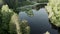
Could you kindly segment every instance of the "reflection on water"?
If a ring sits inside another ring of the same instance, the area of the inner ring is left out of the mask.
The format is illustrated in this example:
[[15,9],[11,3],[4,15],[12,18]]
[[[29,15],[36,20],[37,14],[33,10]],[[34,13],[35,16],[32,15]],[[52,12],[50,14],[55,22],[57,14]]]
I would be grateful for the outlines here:
[[35,10],[33,10],[33,12],[34,16],[30,17],[28,15],[26,12],[21,12],[19,13],[21,21],[22,20],[24,19],[28,20],[29,24],[31,28],[31,34],[42,34],[46,32],[47,31],[51,33],[52,34],[58,34],[58,31],[50,27],[52,27],[50,24],[48,20],[48,16],[46,12],[45,8],[41,8],[41,9],[37,11]]

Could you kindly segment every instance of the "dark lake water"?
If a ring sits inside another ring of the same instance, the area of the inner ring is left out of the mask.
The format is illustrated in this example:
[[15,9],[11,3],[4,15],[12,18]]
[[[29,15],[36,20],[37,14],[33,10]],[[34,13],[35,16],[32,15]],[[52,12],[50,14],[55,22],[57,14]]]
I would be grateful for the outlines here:
[[31,33],[29,34],[43,34],[47,31],[51,33],[49,34],[58,34],[58,31],[52,28],[52,27],[48,20],[48,14],[46,12],[45,8],[42,8],[38,10],[39,11],[33,10],[33,12],[34,16],[30,17],[24,12],[21,12],[19,13],[20,17],[21,20],[26,19],[27,20],[29,25],[30,25],[31,29]]

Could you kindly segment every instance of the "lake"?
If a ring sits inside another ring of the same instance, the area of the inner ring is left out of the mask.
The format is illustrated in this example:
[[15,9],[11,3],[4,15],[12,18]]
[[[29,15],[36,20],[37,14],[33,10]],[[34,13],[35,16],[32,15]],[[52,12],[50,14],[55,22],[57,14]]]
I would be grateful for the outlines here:
[[58,34],[58,30],[52,28],[51,24],[49,23],[48,14],[46,12],[45,8],[40,8],[38,11],[33,9],[33,14],[35,15],[31,17],[29,16],[24,12],[20,12],[19,15],[21,20],[26,19],[27,20],[29,25],[31,29],[31,33],[29,34],[43,34],[47,31],[51,33],[52,34]]

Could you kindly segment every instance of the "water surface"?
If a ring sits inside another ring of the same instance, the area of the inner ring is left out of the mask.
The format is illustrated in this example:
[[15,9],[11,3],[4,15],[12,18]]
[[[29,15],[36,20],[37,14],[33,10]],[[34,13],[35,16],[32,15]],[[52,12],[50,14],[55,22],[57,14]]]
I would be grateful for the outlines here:
[[31,29],[31,33],[29,34],[43,34],[47,31],[48,31],[52,34],[58,34],[58,31],[52,28],[52,27],[48,20],[48,14],[46,12],[45,8],[43,8],[39,9],[37,12],[37,10],[33,10],[33,12],[34,16],[30,17],[24,12],[21,12],[19,13],[20,17],[21,20],[26,19],[27,20],[29,25],[30,25]]

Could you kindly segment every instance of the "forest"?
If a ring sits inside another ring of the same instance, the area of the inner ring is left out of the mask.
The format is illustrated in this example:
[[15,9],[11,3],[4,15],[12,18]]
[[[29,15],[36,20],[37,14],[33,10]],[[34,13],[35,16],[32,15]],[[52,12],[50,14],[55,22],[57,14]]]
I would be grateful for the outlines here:
[[[58,34],[60,34],[60,29],[59,28],[60,28],[60,0],[55,0],[54,2],[53,0],[0,0],[0,34],[42,34],[43,33],[43,34],[53,34],[49,32],[48,30],[44,32],[42,30],[38,28],[42,28],[43,29],[42,27],[39,26],[42,26],[41,24],[42,22],[44,23],[43,21],[45,21],[46,18],[44,17],[41,18],[41,16],[43,16],[44,13],[42,14],[42,11],[46,11],[47,16],[46,16],[48,20],[47,21],[51,25],[51,27],[55,27],[54,29],[56,28],[58,32]],[[41,30],[41,33],[39,33],[40,31]],[[41,11],[41,9],[44,9]],[[39,12],[41,12],[40,14]],[[22,19],[24,17],[24,19]],[[34,33],[35,31],[36,33]],[[35,12],[35,11],[37,11]],[[25,14],[27,14],[25,15]],[[28,15],[26,16],[26,15]],[[29,16],[27,17],[27,16]],[[31,20],[31,19],[33,19]],[[41,20],[43,20],[41,21]],[[46,23],[45,24],[46,25]],[[38,25],[40,25],[38,26]],[[44,25],[43,26],[44,27]],[[35,27],[33,28],[33,27]],[[23,15],[22,14],[23,14]],[[22,16],[21,16],[22,15]],[[36,15],[36,16],[35,16]],[[45,15],[44,15],[45,16]],[[40,17],[39,16],[40,16]],[[21,19],[22,19],[22,20]],[[39,19],[39,20],[38,20]],[[44,20],[43,19],[44,19]],[[35,21],[36,20],[36,21]],[[37,20],[38,20],[38,21]],[[37,24],[38,23],[38,24]],[[48,25],[47,25],[48,26]],[[49,26],[50,27],[50,26]],[[45,27],[46,28],[46,27]],[[38,32],[39,31],[39,32]],[[55,32],[54,33],[55,33]]]

